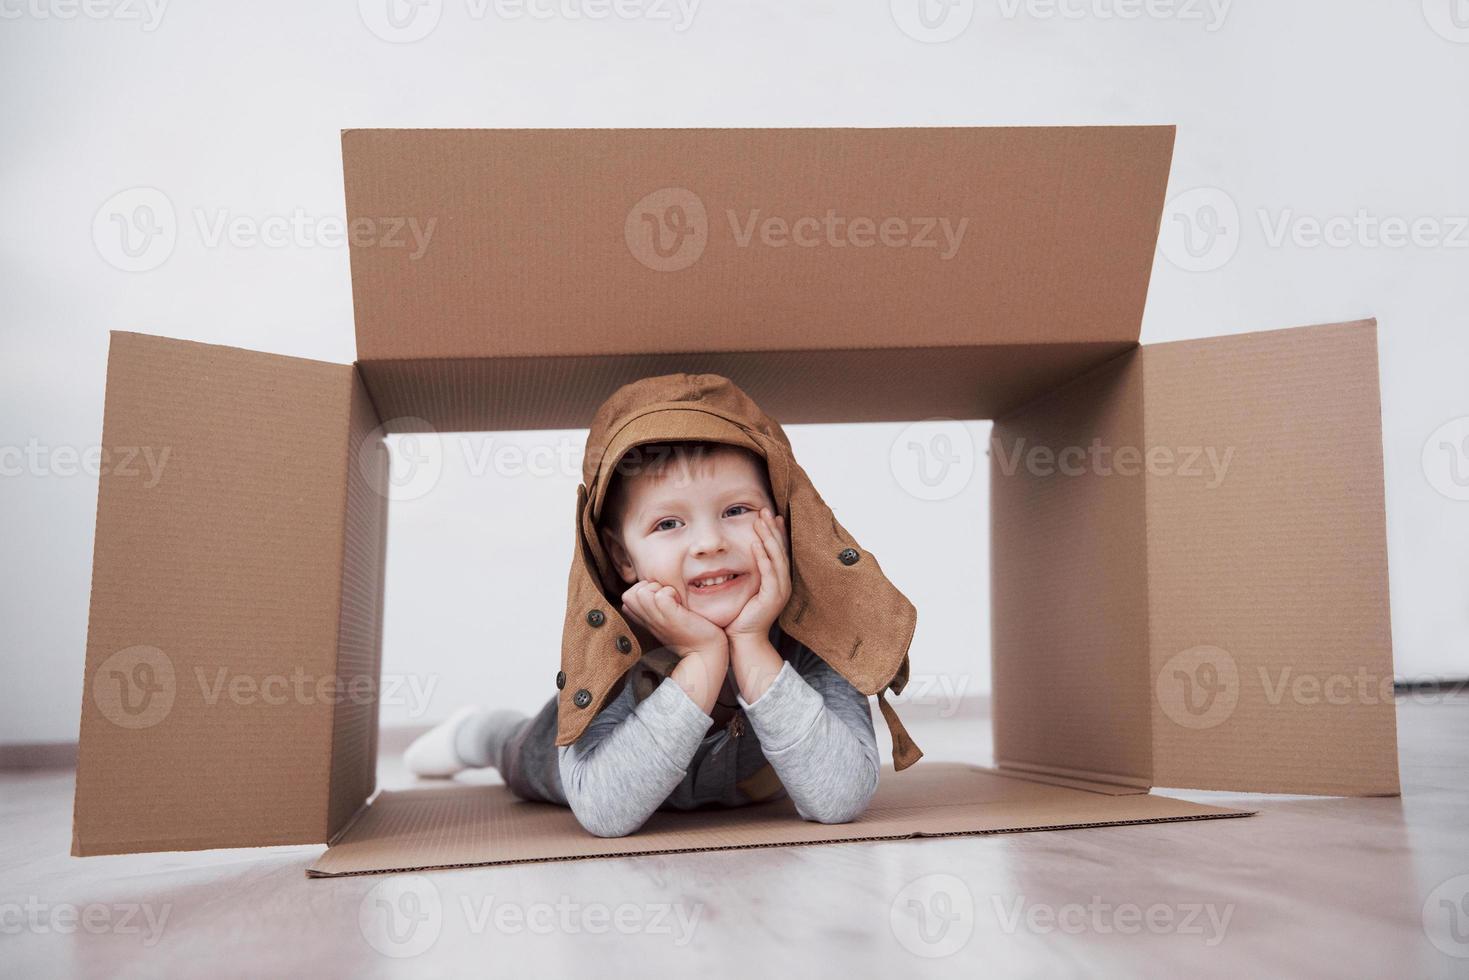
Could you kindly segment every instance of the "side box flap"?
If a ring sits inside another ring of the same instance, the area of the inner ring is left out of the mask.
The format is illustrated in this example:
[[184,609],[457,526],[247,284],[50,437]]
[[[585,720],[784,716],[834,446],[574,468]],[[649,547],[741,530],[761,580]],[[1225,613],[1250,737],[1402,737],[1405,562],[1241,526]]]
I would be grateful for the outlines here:
[[1043,398],[995,421],[990,449],[992,662],[994,747],[996,763],[1007,772],[1039,773],[1147,789],[1151,772],[1148,679],[1144,483],[1138,473],[1117,473],[1104,454],[1119,445],[1136,445],[1141,438],[1143,414],[1142,374],[1135,348]]
[[1149,627],[1153,705],[1153,781],[1157,786],[1243,791],[1345,795],[1393,795],[1399,791],[1388,589],[1381,427],[1375,320],[1351,322],[1143,347]]
[[320,842],[348,820],[374,788],[382,543],[386,463],[375,412],[353,367],[117,331],[110,346],[75,805],[73,855]]

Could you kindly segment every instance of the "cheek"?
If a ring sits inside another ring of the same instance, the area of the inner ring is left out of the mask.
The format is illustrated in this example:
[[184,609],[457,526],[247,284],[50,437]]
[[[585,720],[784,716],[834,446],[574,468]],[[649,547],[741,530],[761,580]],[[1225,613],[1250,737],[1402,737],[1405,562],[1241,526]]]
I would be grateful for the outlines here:
[[[743,558],[747,560],[755,579],[759,577],[759,565],[758,552],[754,544],[761,539],[752,525],[748,530],[737,539],[736,546],[740,551]],[[789,548],[783,540],[777,534],[777,547],[781,547],[789,557]]]
[[753,524],[747,524],[742,527],[740,532],[734,539],[735,544],[744,558],[752,559],[755,554],[755,542],[759,539]]
[[668,546],[650,542],[642,551],[638,566],[644,577],[681,587],[681,571],[682,563],[677,550]]

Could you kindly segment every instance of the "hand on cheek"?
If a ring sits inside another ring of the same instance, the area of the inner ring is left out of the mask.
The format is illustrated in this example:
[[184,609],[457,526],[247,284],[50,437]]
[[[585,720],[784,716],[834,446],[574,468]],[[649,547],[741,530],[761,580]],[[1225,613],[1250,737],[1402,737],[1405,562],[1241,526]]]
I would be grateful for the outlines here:
[[623,611],[629,618],[646,628],[658,641],[671,649],[681,658],[696,652],[706,652],[727,647],[727,638],[724,631],[704,617],[689,609],[674,587],[649,580],[640,580],[623,593]]
[[768,508],[762,508],[755,521],[756,538],[751,544],[751,552],[758,576],[758,588],[735,619],[725,630],[731,639],[742,636],[765,637],[789,600],[791,592],[790,564],[785,543],[785,524],[783,516],[773,516]]

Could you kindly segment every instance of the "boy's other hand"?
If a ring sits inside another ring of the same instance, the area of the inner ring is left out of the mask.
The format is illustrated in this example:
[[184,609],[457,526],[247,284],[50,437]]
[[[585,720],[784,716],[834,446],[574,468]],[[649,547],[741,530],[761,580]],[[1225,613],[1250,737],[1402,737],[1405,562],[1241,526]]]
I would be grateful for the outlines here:
[[762,508],[755,522],[756,538],[752,545],[752,552],[760,574],[760,589],[747,602],[736,618],[724,630],[732,642],[749,637],[766,638],[772,625],[788,603],[792,589],[789,557],[785,542],[785,523],[783,515],[772,515],[770,508]]
[[695,652],[727,651],[728,641],[725,631],[706,618],[686,607],[673,587],[650,580],[640,580],[622,593],[623,612],[650,632],[681,659]]

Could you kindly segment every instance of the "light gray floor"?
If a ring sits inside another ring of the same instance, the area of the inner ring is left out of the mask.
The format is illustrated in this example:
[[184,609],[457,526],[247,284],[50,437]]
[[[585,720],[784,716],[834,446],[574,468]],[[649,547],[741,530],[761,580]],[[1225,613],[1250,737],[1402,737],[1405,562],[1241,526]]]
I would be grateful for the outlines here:
[[[0,974],[9,976],[314,975],[474,974],[517,977],[780,976],[1181,976],[1469,976],[1469,699],[1434,695],[1399,703],[1402,798],[1349,799],[1180,792],[1173,795],[1263,811],[1245,819],[993,836],[793,847],[566,862],[334,880],[307,880],[303,873],[320,846],[75,859],[68,856],[72,779],[70,771],[0,772]],[[912,733],[931,758],[990,762],[987,717],[915,724]],[[383,759],[383,785],[409,783],[396,756]]]

